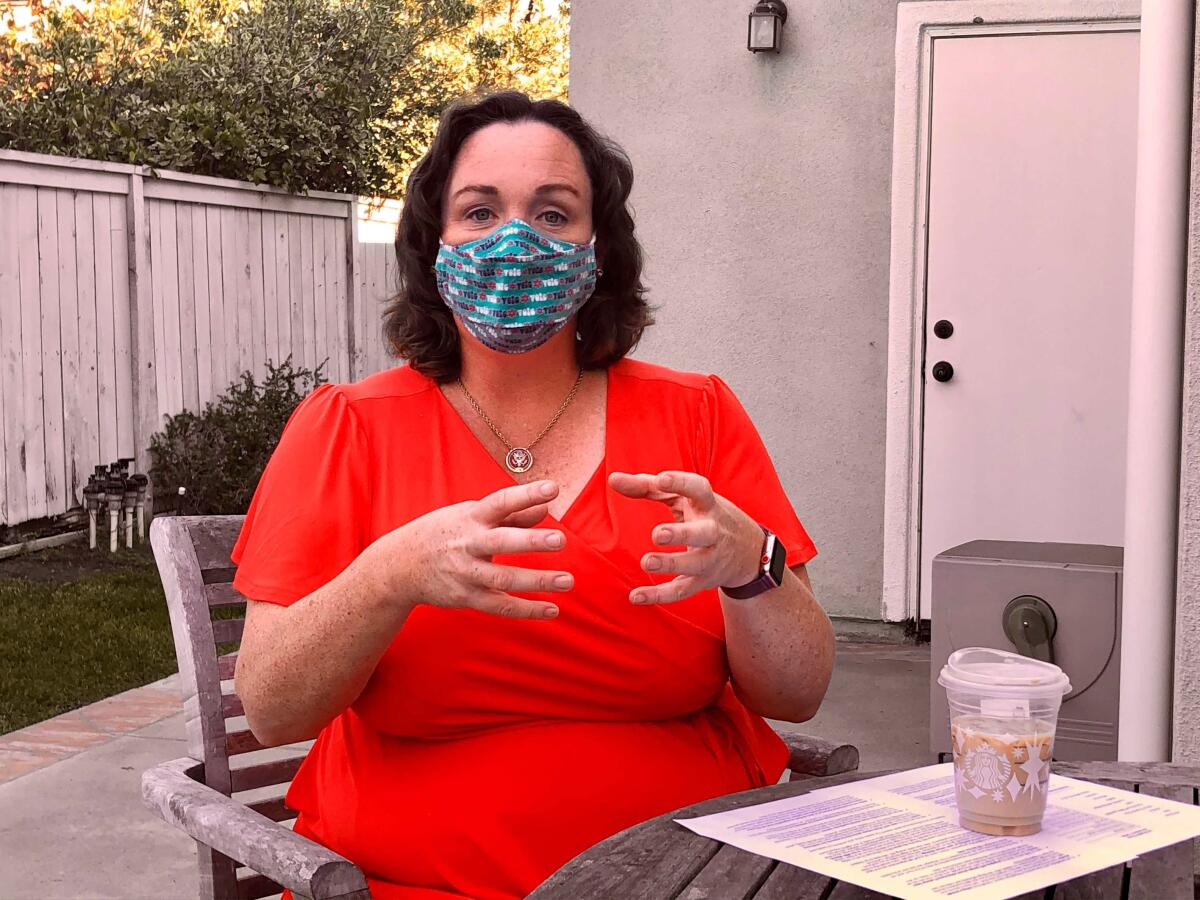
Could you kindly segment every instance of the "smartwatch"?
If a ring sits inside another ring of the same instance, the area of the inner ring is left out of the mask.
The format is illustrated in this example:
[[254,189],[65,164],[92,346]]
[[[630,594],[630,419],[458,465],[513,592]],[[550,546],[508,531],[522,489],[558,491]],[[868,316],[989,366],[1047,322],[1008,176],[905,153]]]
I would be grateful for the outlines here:
[[721,586],[721,590],[734,599],[748,599],[781,585],[783,580],[786,566],[786,549],[777,536],[759,523],[764,533],[764,543],[760,558],[760,576],[746,584],[735,587]]

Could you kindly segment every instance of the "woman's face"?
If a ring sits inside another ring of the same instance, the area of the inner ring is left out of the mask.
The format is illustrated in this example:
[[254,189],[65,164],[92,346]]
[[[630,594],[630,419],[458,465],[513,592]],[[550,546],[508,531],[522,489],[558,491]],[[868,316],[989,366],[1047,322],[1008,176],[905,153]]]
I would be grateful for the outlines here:
[[592,238],[592,190],[580,152],[572,140],[556,128],[540,122],[500,123],[491,124],[470,135],[459,150],[443,198],[443,242],[456,245],[482,237],[514,218],[521,218],[546,236],[583,244]]

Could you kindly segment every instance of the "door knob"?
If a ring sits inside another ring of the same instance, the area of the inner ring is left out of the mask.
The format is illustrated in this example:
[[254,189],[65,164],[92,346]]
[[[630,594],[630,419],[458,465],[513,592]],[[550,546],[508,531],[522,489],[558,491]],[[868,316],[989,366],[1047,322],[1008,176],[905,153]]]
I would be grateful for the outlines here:
[[954,332],[954,326],[950,321],[943,319],[936,322],[933,329],[936,336],[942,339],[948,339]]
[[948,361],[940,361],[935,363],[932,369],[933,378],[939,382],[948,382],[953,378],[954,374],[953,366]]
[[1015,598],[1006,605],[1002,615],[1003,630],[1018,652],[1030,658],[1053,663],[1053,641],[1057,628],[1057,618],[1051,606],[1041,598],[1030,595],[1023,595]]

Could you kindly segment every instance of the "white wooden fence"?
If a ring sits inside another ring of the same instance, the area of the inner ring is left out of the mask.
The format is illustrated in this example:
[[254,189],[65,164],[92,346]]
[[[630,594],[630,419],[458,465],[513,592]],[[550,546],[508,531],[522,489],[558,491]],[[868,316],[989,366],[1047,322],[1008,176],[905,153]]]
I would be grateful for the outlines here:
[[261,374],[268,359],[279,363],[290,354],[295,364],[312,368],[324,361],[329,380],[349,381],[394,364],[386,355],[380,325],[382,302],[393,292],[394,258],[389,244],[362,244],[355,237],[360,205],[354,196],[315,192],[301,196],[240,182],[89,160],[0,151],[0,428],[0,522],[10,524],[61,513],[81,502],[81,489],[95,464],[134,456],[139,471],[147,471],[149,436],[162,427],[164,416],[186,409],[199,410],[246,370]]

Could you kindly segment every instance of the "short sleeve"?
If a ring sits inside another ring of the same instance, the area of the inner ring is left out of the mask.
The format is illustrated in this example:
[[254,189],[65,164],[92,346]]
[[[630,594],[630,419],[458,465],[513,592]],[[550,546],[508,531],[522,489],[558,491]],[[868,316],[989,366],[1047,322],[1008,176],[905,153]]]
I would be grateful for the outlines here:
[[370,494],[370,466],[364,432],[350,403],[338,385],[322,384],[295,408],[261,477],[230,558],[238,566],[233,586],[247,598],[289,606],[337,576],[365,548]]
[[706,474],[715,492],[725,497],[777,535],[787,549],[786,565],[790,567],[807,562],[817,555],[816,548],[794,510],[766,448],[750,417],[733,391],[719,376],[709,375],[702,399],[700,459],[707,464]]

